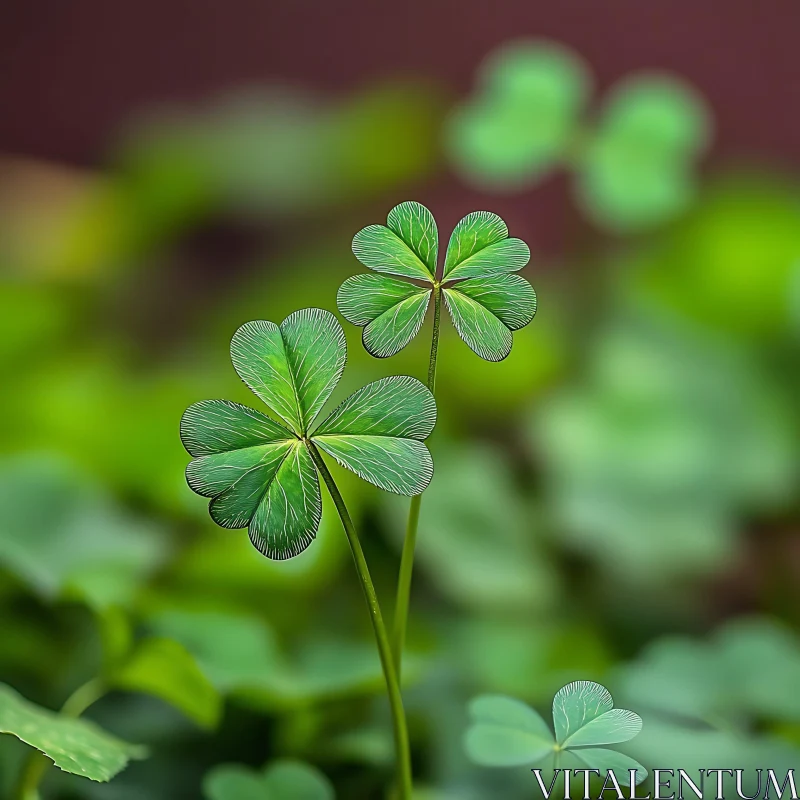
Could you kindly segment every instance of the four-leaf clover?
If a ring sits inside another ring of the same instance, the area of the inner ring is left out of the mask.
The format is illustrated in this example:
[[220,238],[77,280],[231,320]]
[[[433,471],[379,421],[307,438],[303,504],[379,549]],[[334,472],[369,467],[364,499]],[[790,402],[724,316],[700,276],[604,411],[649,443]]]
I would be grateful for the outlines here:
[[[528,247],[521,239],[509,238],[507,227],[501,218],[489,212],[474,212],[463,218],[453,229],[440,278],[438,270],[438,228],[431,212],[418,202],[404,202],[388,213],[387,225],[371,225],[361,230],[353,239],[353,252],[361,263],[380,274],[362,274],[346,279],[338,293],[338,308],[348,321],[363,328],[363,343],[368,352],[377,357],[393,356],[412,340],[421,327],[432,295],[438,308],[440,291],[459,335],[476,354],[489,361],[500,361],[509,354],[512,344],[512,332],[529,324],[536,311],[536,295],[529,283],[515,273],[527,264],[531,255]],[[400,276],[403,281],[386,275]]]
[[437,416],[434,397],[422,383],[408,376],[383,378],[356,391],[312,430],[313,423],[340,379],[346,362],[345,336],[335,316],[321,309],[305,309],[288,316],[280,325],[265,321],[248,322],[235,333],[231,345],[232,364],[243,381],[279,417],[283,424],[256,410],[225,400],[207,400],[190,406],[181,420],[181,439],[193,459],[186,469],[187,481],[195,492],[211,499],[209,510],[214,521],[224,528],[248,528],[251,541],[268,558],[285,559],[301,553],[314,540],[321,516],[321,499],[317,469],[320,448],[345,467],[384,490],[405,495],[418,495],[429,485],[433,471],[432,459],[423,441],[431,433]]
[[[555,736],[540,715],[526,704],[509,697],[498,695],[481,696],[472,701],[469,711],[473,722],[465,737],[466,751],[474,762],[484,766],[504,767],[530,765],[558,766],[577,762],[587,769],[596,769],[603,773],[612,769],[619,783],[629,785],[630,771],[636,769],[636,784],[641,783],[647,776],[647,771],[641,764],[617,751],[602,746],[632,740],[642,730],[642,719],[632,711],[614,708],[611,694],[602,686],[594,682],[581,681],[571,683],[559,690],[553,701],[553,716]],[[562,761],[567,754],[572,758]]]
[[703,99],[688,85],[669,74],[643,73],[627,77],[613,87],[596,119],[586,122],[581,118],[589,100],[591,80],[583,61],[568,49],[553,43],[540,41],[518,41],[492,54],[482,69],[479,92],[454,110],[447,129],[447,146],[454,164],[468,180],[488,188],[512,190],[527,187],[560,165],[574,168],[576,195],[589,216],[599,224],[615,230],[634,230],[665,221],[684,210],[694,194],[694,164],[709,140],[709,115]]

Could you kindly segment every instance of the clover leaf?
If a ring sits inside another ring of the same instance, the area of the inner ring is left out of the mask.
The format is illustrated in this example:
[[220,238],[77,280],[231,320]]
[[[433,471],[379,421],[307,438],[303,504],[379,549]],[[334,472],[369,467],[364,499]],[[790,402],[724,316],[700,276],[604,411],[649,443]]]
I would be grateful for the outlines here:
[[0,733],[12,734],[27,744],[37,749],[54,762],[61,770],[101,782],[108,781],[125,768],[131,759],[143,759],[146,755],[146,748],[122,741],[87,720],[71,718],[38,706],[28,701],[7,685],[0,684]]
[[709,115],[703,100],[691,86],[668,74],[636,73],[613,87],[596,120],[580,119],[588,104],[591,79],[582,60],[572,51],[548,41],[516,41],[491,55],[482,69],[477,93],[454,110],[447,128],[447,147],[457,168],[469,181],[488,188],[514,190],[531,185],[561,165],[574,171],[576,194],[588,216],[604,227],[621,231],[641,229],[672,218],[684,210],[694,195],[694,165],[709,139]]
[[[362,274],[347,279],[340,287],[337,298],[339,310],[348,321],[363,328],[363,343],[368,352],[379,358],[392,356],[408,344],[421,328],[432,294],[438,299],[441,292],[456,330],[467,345],[482,358],[489,361],[500,361],[509,354],[512,344],[512,332],[528,324],[536,313],[536,295],[529,283],[515,273],[526,265],[530,257],[529,247],[521,240],[509,237],[507,226],[499,216],[488,212],[473,212],[462,219],[453,230],[444,260],[442,278],[438,277],[438,228],[431,212],[418,202],[403,202],[390,211],[386,225],[371,225],[357,233],[353,241],[353,251],[360,262],[378,274]],[[423,282],[421,286],[408,280]]]
[[340,379],[347,359],[343,329],[333,315],[320,309],[305,309],[288,316],[280,325],[265,321],[248,322],[235,333],[231,345],[232,364],[244,382],[284,423],[240,404],[222,400],[203,401],[188,408],[181,421],[181,439],[193,459],[185,470],[192,491],[211,499],[209,510],[214,521],[224,528],[247,528],[252,542],[261,553],[272,559],[291,558],[306,549],[314,538],[321,518],[321,498],[315,458],[319,458],[318,448],[367,481],[388,491],[411,496],[423,492],[432,478],[433,462],[423,441],[431,432],[437,419],[434,397],[422,383],[407,376],[383,378],[356,391],[312,431],[314,421]]
[[203,783],[203,792],[206,800],[334,800],[335,795],[333,787],[325,775],[315,768],[302,762],[286,759],[271,764],[260,773],[243,765],[233,764],[220,765],[209,772]]
[[518,41],[500,48],[488,57],[481,69],[477,94],[455,109],[447,128],[447,144],[457,166],[474,182],[491,187],[522,187],[544,174],[557,162],[566,157],[579,123],[579,115],[587,100],[591,82],[588,70],[579,57],[570,50],[552,42]]
[[561,756],[567,754],[590,769],[613,770],[619,782],[629,786],[629,770],[636,769],[636,784],[641,783],[647,776],[647,770],[628,756],[601,746],[626,742],[638,735],[642,727],[642,719],[634,712],[614,708],[611,694],[600,684],[584,681],[567,684],[554,696],[553,707],[554,735],[540,715],[526,704],[512,698],[500,695],[484,695],[473,700],[469,708],[472,724],[465,737],[465,747],[470,758],[480,765],[502,767],[558,763]]
[[687,207],[694,193],[693,162],[707,140],[706,114],[702,102],[691,88],[671,77],[645,74],[624,80],[613,89],[598,123],[596,132],[581,161],[578,177],[578,193],[591,217],[613,230],[643,227],[675,216]]

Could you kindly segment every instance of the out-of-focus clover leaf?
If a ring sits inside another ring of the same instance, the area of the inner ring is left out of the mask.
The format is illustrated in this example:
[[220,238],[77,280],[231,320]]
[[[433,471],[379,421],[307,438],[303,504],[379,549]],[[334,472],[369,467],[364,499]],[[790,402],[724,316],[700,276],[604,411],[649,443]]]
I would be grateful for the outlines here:
[[[442,448],[437,460],[437,479],[426,492],[420,515],[417,557],[433,582],[443,593],[463,605],[481,610],[540,609],[550,607],[558,591],[556,579],[532,533],[529,509],[525,505],[508,467],[492,448],[476,445]],[[387,525],[395,525],[398,536],[403,535],[397,524],[396,504],[387,499]]]
[[622,231],[646,227],[674,217],[687,208],[695,193],[694,160],[707,143],[708,135],[707,115],[702,101],[690,87],[669,76],[637,75],[618,84],[607,100],[594,137],[588,144],[579,165],[578,192],[588,214],[604,227]]
[[642,728],[642,719],[632,711],[614,708],[611,694],[602,686],[594,682],[578,681],[563,687],[553,699],[554,736],[547,724],[535,710],[520,701],[501,695],[484,695],[473,700],[469,708],[472,724],[465,737],[465,747],[471,759],[482,766],[504,767],[543,764],[551,759],[557,767],[560,755],[567,754],[591,769],[598,769],[602,772],[613,769],[619,782],[629,786],[629,770],[636,770],[636,784],[641,783],[647,776],[647,770],[632,758],[602,746],[626,742],[636,737]]
[[617,682],[627,701],[643,709],[649,708],[667,716],[697,720],[724,730],[746,727],[752,721],[800,722],[800,700],[795,689],[800,679],[800,641],[790,630],[771,620],[759,618],[745,618],[729,622],[706,641],[677,637],[660,639],[648,647],[639,658],[621,669]]
[[315,767],[299,761],[286,759],[271,763],[263,770],[259,772],[242,765],[228,764],[217,766],[206,775],[203,782],[203,792],[206,800],[334,800],[335,796],[334,788],[326,776]]
[[219,691],[226,692],[266,681],[279,670],[286,668],[283,657],[271,629],[256,618],[244,615],[210,611],[185,611],[172,609],[157,613],[148,620],[149,627],[157,634],[179,642],[193,655],[202,671]]
[[744,513],[782,507],[790,496],[796,469],[789,416],[780,393],[759,369],[738,354],[692,331],[683,330],[653,316],[649,321],[630,319],[599,334],[590,353],[588,377],[582,386],[564,390],[538,409],[534,426],[547,475],[547,487],[556,522],[573,546],[604,562],[620,580],[663,583],[676,575],[705,575],[729,564],[736,551],[737,518]]
[[108,781],[123,769],[131,759],[143,759],[146,755],[145,748],[122,741],[103,730],[92,722],[60,715],[29,702],[7,685],[0,683],[0,733],[11,734],[40,751],[62,770],[100,782]]
[[66,592],[77,595],[97,609],[130,602],[141,584],[165,556],[163,540],[154,526],[129,516],[72,463],[59,456],[43,454],[28,454],[6,458],[0,466],[0,517],[4,521],[0,533],[0,562],[45,597],[52,598]]
[[[438,228],[431,212],[417,202],[403,202],[390,211],[386,225],[372,225],[359,231],[353,239],[353,251],[360,262],[378,274],[362,274],[349,278],[340,287],[337,298],[339,310],[348,321],[363,328],[364,348],[376,357],[391,357],[408,344],[420,330],[432,295],[441,291],[455,328],[465,343],[480,357],[489,361],[502,361],[512,348],[512,332],[528,324],[536,313],[536,294],[528,282],[515,273],[526,265],[530,257],[529,247],[521,240],[509,237],[507,226],[497,215],[487,212],[473,212],[462,219],[453,230],[445,257],[441,279],[438,268]],[[424,286],[415,285],[411,280],[423,282]],[[386,275],[401,276],[401,280]]]
[[[730,764],[742,771],[741,792],[750,797],[762,796],[767,784],[766,774],[759,775],[758,770],[773,769],[777,776],[786,775],[788,769],[796,769],[800,751],[785,741],[774,736],[751,736],[729,731],[716,730],[677,723],[665,717],[643,711],[644,726],[642,733],[627,746],[631,755],[643,763],[679,765],[696,782],[700,782],[700,772],[709,769],[708,764]],[[723,796],[738,796],[733,777],[723,775]],[[707,792],[717,781],[708,775],[705,780]]]
[[579,124],[579,116],[586,102],[591,83],[588,68],[572,50],[551,42],[522,40],[505,45],[489,56],[481,67],[478,90],[473,98],[456,108],[449,121],[446,131],[449,152],[460,172],[477,183],[492,188],[511,188],[529,185],[569,155]]
[[455,109],[448,123],[447,145],[456,168],[468,179],[485,188],[507,190],[521,189],[541,179],[558,165],[571,165],[574,171],[578,197],[588,215],[603,227],[623,232],[641,229],[669,220],[685,210],[694,195],[694,165],[709,139],[709,114],[700,95],[686,83],[668,74],[635,74],[614,86],[596,122],[586,126],[580,118],[586,104],[590,82],[585,66],[575,54],[553,43],[531,40],[506,45],[486,61],[478,95]]
[[735,764],[745,772],[744,791],[753,797],[758,791],[753,780],[757,769],[769,766],[779,774],[795,764],[800,756],[796,747],[763,732],[764,726],[781,722],[796,723],[800,718],[796,687],[800,678],[800,642],[795,634],[777,622],[764,618],[741,618],[727,623],[706,640],[674,636],[663,638],[648,646],[636,660],[620,668],[614,679],[616,690],[626,703],[635,704],[645,719],[644,733],[631,746],[632,755],[647,761],[676,764],[689,771],[707,768],[708,763]]
[[201,669],[192,655],[178,642],[163,638],[147,638],[138,643],[134,650],[122,665],[107,677],[107,682],[116,688],[153,695],[176,707],[202,727],[213,728],[217,723],[221,713],[221,697]]
[[193,491],[212,499],[209,508],[213,520],[226,529],[247,527],[254,546],[267,557],[285,560],[303,551],[315,537],[323,509],[315,460],[320,458],[317,447],[363,479],[387,491],[407,495],[421,494],[433,477],[432,459],[423,441],[433,431],[437,408],[431,392],[420,382],[410,377],[390,377],[371,383],[351,395],[313,430],[309,430],[341,377],[347,355],[343,330],[334,315],[320,309],[305,309],[289,316],[279,325],[264,321],[246,323],[236,333],[231,344],[232,363],[242,379],[289,428],[260,412],[223,400],[202,401],[188,408],[181,421],[181,440],[194,459],[186,469],[187,480]]
[[[172,609],[153,614],[148,621],[149,628],[156,634],[175,640],[188,650],[205,676],[221,693],[235,698],[242,704],[269,711],[302,707],[321,700],[363,693],[379,693],[384,686],[379,659],[369,644],[330,638],[320,634],[308,637],[289,653],[283,652],[271,628],[253,616],[216,611],[189,611]],[[419,670],[419,662],[410,659],[408,674],[412,679]]]

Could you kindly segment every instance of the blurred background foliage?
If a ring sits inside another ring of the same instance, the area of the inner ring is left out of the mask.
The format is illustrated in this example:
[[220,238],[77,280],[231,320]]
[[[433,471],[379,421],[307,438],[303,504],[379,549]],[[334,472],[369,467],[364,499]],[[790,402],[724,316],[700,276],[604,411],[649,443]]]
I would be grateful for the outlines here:
[[[471,210],[513,208],[510,233],[528,239],[535,254],[525,273],[537,289],[541,310],[502,364],[481,363],[447,327],[440,350],[439,423],[431,442],[437,474],[423,501],[405,683],[420,799],[485,800],[531,797],[530,774],[483,770],[468,763],[461,744],[468,698],[485,690],[510,693],[546,712],[554,692],[569,680],[598,680],[646,719],[644,732],[628,750],[647,766],[780,766],[800,757],[798,543],[798,348],[800,344],[800,184],[784,171],[701,159],[712,143],[714,108],[683,76],[634,70],[595,101],[591,64],[560,43],[524,39],[489,53],[471,93],[459,98],[430,81],[382,81],[334,100],[278,85],[229,93],[202,107],[145,108],[112,143],[102,169],[8,156],[0,162],[0,357],[4,378],[0,402],[0,679],[37,704],[57,709],[77,686],[98,676],[108,690],[86,716],[151,752],[106,786],[50,770],[42,787],[45,800],[272,799],[282,775],[298,771],[320,797],[382,798],[392,754],[381,675],[344,538],[327,497],[318,542],[289,563],[268,562],[239,534],[217,528],[185,484],[178,418],[194,400],[222,396],[253,402],[229,365],[228,341],[240,323],[317,305],[334,310],[336,287],[358,267],[348,248],[352,234],[403,199],[419,199],[437,213],[442,184],[454,180],[453,221]],[[389,615],[407,504],[337,470]],[[560,254],[541,253],[525,222],[529,200],[554,173],[567,170],[564,212],[573,231]],[[361,348],[359,330],[347,325],[350,366],[334,401],[367,381],[391,374],[425,375],[425,335],[388,362],[373,359]],[[10,735],[0,738],[0,795],[9,797],[28,750]]]

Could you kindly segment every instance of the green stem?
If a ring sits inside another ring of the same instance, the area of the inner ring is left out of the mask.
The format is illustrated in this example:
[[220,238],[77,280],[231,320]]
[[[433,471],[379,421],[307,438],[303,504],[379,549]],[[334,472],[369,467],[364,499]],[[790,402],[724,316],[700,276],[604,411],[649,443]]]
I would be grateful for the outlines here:
[[376,640],[387,689],[392,715],[397,763],[399,794],[400,800],[410,800],[412,793],[412,776],[408,730],[399,682],[392,659],[392,652],[377,596],[358,535],[340,492],[322,457],[312,442],[306,441],[309,452],[323,478],[332,499],[336,507],[349,542],[357,571],[367,603]]
[[[38,787],[47,769],[52,763],[45,755],[38,751],[33,751],[28,758],[21,773],[16,794],[17,800],[37,800],[39,796]],[[103,682],[98,678],[94,678],[79,687],[71,694],[62,707],[60,713],[65,716],[73,718],[78,718],[94,703],[100,699],[106,692],[106,688]]]
[[[399,679],[402,672],[402,656],[405,643],[408,620],[414,558],[422,495],[415,495],[411,500],[401,558],[392,634],[392,647],[395,669]],[[434,285],[434,318],[427,384],[429,390],[435,394],[435,387],[441,312],[441,290],[439,285]]]

